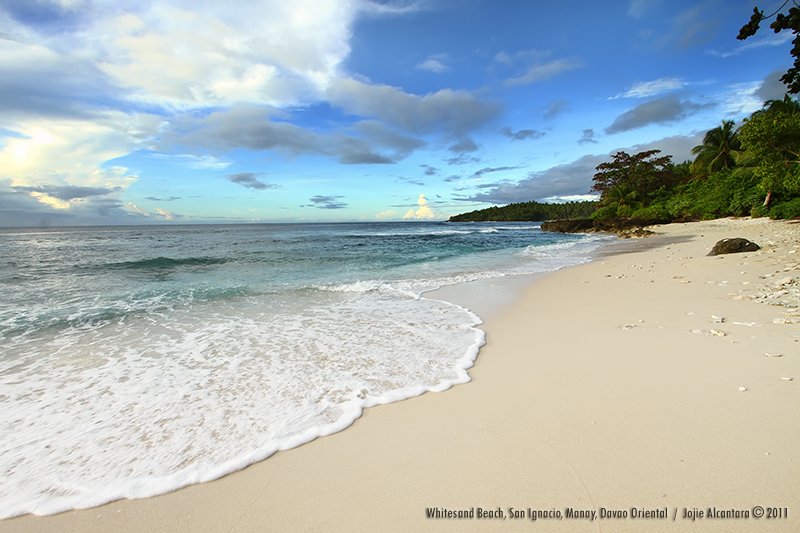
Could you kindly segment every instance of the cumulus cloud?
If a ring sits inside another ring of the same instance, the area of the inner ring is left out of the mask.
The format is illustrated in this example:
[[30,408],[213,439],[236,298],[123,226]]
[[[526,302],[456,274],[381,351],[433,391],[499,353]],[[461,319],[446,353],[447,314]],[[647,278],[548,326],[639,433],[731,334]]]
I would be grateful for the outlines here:
[[591,179],[596,171],[595,167],[607,159],[604,155],[587,155],[573,162],[553,167],[544,171],[528,173],[528,177],[516,183],[506,182],[484,185],[480,187],[488,190],[462,200],[501,204],[539,200],[547,197],[586,194],[591,186]]
[[122,203],[114,198],[115,191],[91,190],[70,189],[66,186],[60,187],[32,187],[13,185],[12,180],[0,178],[0,226],[39,226],[62,225],[93,225],[113,223],[126,224],[134,224],[142,220],[141,216],[127,211]]
[[183,215],[177,214],[169,210],[158,208],[153,212],[147,210],[132,203],[128,203],[126,207],[131,211],[149,219],[152,219],[168,221],[172,221],[183,217]]
[[388,210],[374,215],[374,218],[380,220],[388,220],[392,219],[397,218],[397,212],[393,210]]
[[406,219],[413,219],[420,220],[442,218],[442,215],[434,211],[431,207],[427,205],[428,202],[424,194],[421,194],[417,202],[419,207],[416,210],[412,208],[401,218]]
[[225,178],[233,183],[241,185],[245,187],[257,190],[261,190],[278,188],[278,185],[264,183],[257,178],[264,173],[251,173],[239,173],[227,175]]
[[139,100],[180,109],[198,106],[230,105],[236,101],[280,106],[292,105],[314,100],[335,75],[338,65],[349,53],[350,25],[358,10],[358,4],[337,1],[301,0],[290,2],[241,2],[232,11],[226,3],[206,2],[187,4],[178,0],[155,3],[143,3],[133,9],[131,3],[125,12],[118,9],[105,21],[104,62],[99,66],[120,86],[132,91]]
[[513,140],[534,140],[540,138],[545,135],[545,133],[537,130],[529,129],[525,129],[514,132],[508,127],[504,127],[500,130],[502,135],[509,138]]
[[587,155],[574,161],[539,171],[529,173],[526,178],[515,183],[509,181],[480,185],[476,188],[486,190],[471,196],[458,199],[464,201],[503,204],[530,201],[540,201],[556,198],[580,197],[588,194],[597,165],[611,159],[610,154],[622,150],[632,154],[653,149],[662,149],[661,155],[672,155],[675,162],[681,162],[692,157],[691,149],[701,143],[705,132],[700,132],[692,135],[668,137],[648,143],[617,149],[603,155]]
[[349,132],[317,133],[291,123],[271,120],[275,110],[243,106],[235,106],[228,110],[217,111],[203,116],[188,114],[176,116],[170,125],[163,129],[158,147],[164,150],[187,148],[214,151],[229,151],[241,148],[257,151],[270,150],[282,152],[290,156],[311,155],[320,155],[333,158],[344,164],[390,164],[407,157],[411,152],[425,145],[424,141],[400,134],[375,121],[363,121],[353,126]]
[[65,56],[37,43],[19,42],[7,39],[0,39],[0,95],[0,125],[35,117],[78,119],[92,119],[102,112],[109,102],[122,106],[123,92],[111,84],[105,75],[90,62],[84,59]]
[[690,115],[715,105],[716,104],[699,104],[686,100],[681,100],[678,95],[673,94],[646,102],[619,115],[605,131],[608,134],[618,133],[640,128],[652,124],[666,124],[678,121]]
[[756,96],[763,102],[770,100],[781,100],[787,92],[787,86],[779,79],[785,74],[785,70],[778,70],[770,73],[761,83],[755,93]]
[[129,173],[126,168],[105,165],[107,161],[129,153],[138,142],[126,131],[131,125],[130,117],[117,113],[109,113],[90,122],[77,119],[30,119],[17,125],[20,136],[8,138],[6,145],[0,151],[0,178],[11,179],[19,191],[34,197],[40,202],[61,209],[95,195],[88,192],[99,192],[117,195],[136,180],[136,176]]
[[66,185],[67,186],[40,185],[36,186],[12,186],[14,190],[32,193],[41,196],[48,196],[66,202],[76,199],[80,199],[95,196],[104,196],[121,190],[121,187],[106,188],[98,187],[86,187]]
[[351,79],[337,79],[331,83],[326,94],[332,105],[342,108],[345,112],[367,118],[374,118],[406,131],[418,134],[442,132],[458,135],[463,135],[484,125],[498,116],[502,107],[496,103],[482,101],[467,91],[445,89],[422,96],[407,93],[396,87],[385,85],[374,85]]

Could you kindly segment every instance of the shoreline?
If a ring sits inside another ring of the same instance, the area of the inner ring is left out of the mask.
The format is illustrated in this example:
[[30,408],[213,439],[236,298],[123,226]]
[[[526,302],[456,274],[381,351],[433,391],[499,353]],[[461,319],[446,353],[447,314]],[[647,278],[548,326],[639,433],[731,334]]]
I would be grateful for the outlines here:
[[[473,508],[538,510],[661,509],[753,509],[755,505],[789,509],[789,518],[768,521],[749,519],[692,522],[692,527],[705,531],[794,531],[800,528],[800,450],[800,424],[796,416],[800,398],[800,324],[788,323],[800,318],[781,314],[787,310],[745,299],[757,297],[776,278],[792,277],[786,297],[799,285],[800,225],[759,219],[727,219],[660,227],[671,244],[613,243],[611,253],[586,264],[546,274],[525,288],[515,287],[511,305],[484,320],[487,341],[470,371],[471,383],[366,410],[347,430],[318,439],[217,480],[149,499],[116,501],[97,508],[42,517],[28,515],[1,521],[3,531],[124,531],[407,530],[514,530],[530,526],[530,518],[496,520],[425,518],[426,508],[461,510]],[[543,520],[535,525],[550,531],[676,531],[688,524],[664,519]],[[761,252],[705,257],[717,239],[741,235],[762,245]],[[645,249],[613,252],[621,244]],[[718,325],[711,315],[725,318]]]

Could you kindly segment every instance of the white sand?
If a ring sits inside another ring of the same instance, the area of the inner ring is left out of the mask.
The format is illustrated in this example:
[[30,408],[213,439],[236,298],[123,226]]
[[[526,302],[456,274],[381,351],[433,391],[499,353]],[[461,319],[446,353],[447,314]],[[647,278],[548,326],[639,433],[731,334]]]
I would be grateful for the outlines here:
[[[743,219],[672,225],[659,229],[678,242],[660,248],[605,257],[593,263],[557,272],[533,283],[513,305],[486,322],[487,342],[470,374],[474,381],[448,390],[368,410],[350,429],[277,455],[225,478],[150,499],[114,502],[103,507],[48,517],[26,516],[0,522],[0,531],[156,532],[375,531],[800,531],[800,322],[800,317],[783,307],[746,299],[767,294],[772,302],[796,303],[800,284],[800,224]],[[510,507],[523,510],[626,510],[628,519],[510,519]],[[790,518],[683,519],[684,510],[735,510],[752,512],[755,507],[788,509]],[[501,508],[507,519],[427,519],[425,510],[432,507],[452,510]],[[712,257],[705,256],[717,239],[742,236],[765,247],[759,252]],[[631,509],[667,509],[668,519],[631,519]],[[791,285],[774,285],[791,277]]]

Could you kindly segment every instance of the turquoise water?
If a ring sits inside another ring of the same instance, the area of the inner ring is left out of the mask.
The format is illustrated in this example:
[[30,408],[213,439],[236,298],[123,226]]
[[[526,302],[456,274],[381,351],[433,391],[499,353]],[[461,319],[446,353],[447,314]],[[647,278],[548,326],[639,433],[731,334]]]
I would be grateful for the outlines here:
[[98,505],[116,499],[146,497],[215,478],[319,436],[345,429],[366,407],[443,389],[469,380],[467,372],[484,340],[479,317],[456,305],[423,297],[426,290],[473,280],[552,270],[583,262],[606,238],[596,236],[547,234],[531,223],[459,224],[439,223],[388,223],[50,228],[0,228],[0,472],[0,518],[28,513],[45,514]]

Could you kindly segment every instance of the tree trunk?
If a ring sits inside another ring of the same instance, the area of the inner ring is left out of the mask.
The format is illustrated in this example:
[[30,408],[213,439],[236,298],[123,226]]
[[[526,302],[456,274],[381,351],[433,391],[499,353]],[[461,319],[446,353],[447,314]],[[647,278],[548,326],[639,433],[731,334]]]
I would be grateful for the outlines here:
[[768,206],[769,203],[771,198],[772,191],[768,191],[767,195],[763,204],[764,207]]

